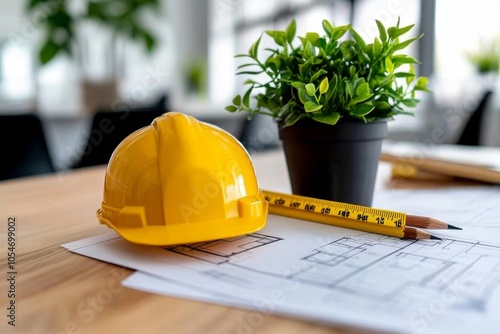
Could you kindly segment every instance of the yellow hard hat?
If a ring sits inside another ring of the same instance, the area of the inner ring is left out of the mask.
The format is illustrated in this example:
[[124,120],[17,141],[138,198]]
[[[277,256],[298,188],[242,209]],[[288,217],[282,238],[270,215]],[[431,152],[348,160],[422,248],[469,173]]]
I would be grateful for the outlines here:
[[136,244],[159,245],[169,245],[196,242],[224,238],[251,233],[264,227],[268,210],[267,203],[260,195],[254,168],[248,153],[238,141],[226,131],[178,112],[169,112],[155,119],[151,125],[136,131],[123,140],[115,150],[109,162],[106,172],[102,205],[97,214],[99,222],[117,231],[125,239]]

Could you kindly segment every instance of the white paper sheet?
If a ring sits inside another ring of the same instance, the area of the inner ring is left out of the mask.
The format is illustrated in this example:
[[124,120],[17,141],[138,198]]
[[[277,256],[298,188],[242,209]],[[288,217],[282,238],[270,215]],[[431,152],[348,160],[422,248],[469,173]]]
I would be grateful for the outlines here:
[[257,233],[231,239],[165,248],[143,247],[130,244],[113,234],[108,234],[106,238],[91,238],[64,245],[73,252],[139,270],[150,275],[134,274],[125,282],[127,286],[154,292],[249,308],[256,312],[267,312],[309,318],[324,322],[400,332],[421,333],[443,333],[496,332],[500,325],[500,245],[500,222],[500,187],[474,187],[450,192],[445,189],[438,190],[386,191],[377,193],[373,206],[431,216],[465,228],[463,231],[439,232],[446,239],[421,241],[404,240],[271,215],[265,228]]
[[373,206],[391,210],[432,217],[450,224],[462,227],[464,230],[457,234],[455,230],[432,230],[432,234],[441,237],[453,237],[454,239],[489,244],[500,245],[500,186],[470,186],[462,188],[422,189],[386,190],[377,192],[374,197]]

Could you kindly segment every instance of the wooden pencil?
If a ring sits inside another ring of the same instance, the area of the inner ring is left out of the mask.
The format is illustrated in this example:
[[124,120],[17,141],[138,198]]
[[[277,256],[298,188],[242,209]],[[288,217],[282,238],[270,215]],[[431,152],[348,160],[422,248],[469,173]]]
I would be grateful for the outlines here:
[[412,215],[407,214],[406,219],[406,225],[416,227],[430,229],[449,229],[462,230],[461,228],[453,225],[448,224],[433,218],[424,216]]
[[429,233],[425,231],[420,230],[414,227],[412,227],[406,226],[404,232],[404,239],[414,239],[418,240],[423,239],[429,239],[442,240],[441,238],[434,236]]
[[443,160],[438,160],[429,158],[413,159],[406,157],[397,156],[386,153],[382,153],[380,159],[382,161],[409,165],[414,167],[423,171],[434,172],[442,175],[446,175],[482,181],[484,182],[500,184],[500,171],[491,168],[487,168],[483,166],[467,165],[457,163]]

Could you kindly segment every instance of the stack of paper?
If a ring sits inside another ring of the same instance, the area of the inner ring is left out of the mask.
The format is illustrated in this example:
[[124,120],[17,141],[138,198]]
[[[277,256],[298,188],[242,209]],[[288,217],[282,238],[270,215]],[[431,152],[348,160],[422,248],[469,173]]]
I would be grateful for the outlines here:
[[440,145],[421,143],[399,142],[387,142],[383,144],[381,160],[393,163],[394,165],[393,173],[395,176],[413,178],[417,176],[421,171],[431,174],[464,178],[484,182],[500,184],[500,148],[492,147],[483,147],[452,145]]
[[[249,326],[262,320],[265,314],[278,314],[313,320],[324,323],[374,330],[391,331],[402,333],[449,333],[497,332],[500,327],[500,251],[500,186],[486,185],[474,187],[424,190],[376,190],[373,207],[432,217],[463,228],[435,233],[444,240],[405,240],[273,215],[269,215],[266,227],[258,232],[234,238],[167,247],[145,247],[129,243],[113,233],[74,242],[63,246],[76,253],[137,270],[122,283],[127,287],[160,294],[244,308],[248,309]],[[273,158],[272,174],[267,173],[269,164],[255,163],[261,188],[287,192],[284,159],[281,155]],[[283,186],[276,190],[273,185]],[[274,176],[274,171],[282,171]]]
[[124,286],[155,293],[245,308],[256,320],[266,314],[278,314],[310,319],[324,323],[336,324],[387,331],[418,333],[444,333],[496,332],[500,325],[500,221],[500,187],[490,186],[448,190],[395,190],[376,193],[375,207],[428,215],[461,227],[462,231],[432,232],[444,240],[404,240],[288,218],[270,215],[266,227],[259,232],[235,238],[162,248],[145,247],[129,243],[113,233],[63,245],[73,252],[137,270],[123,282]]

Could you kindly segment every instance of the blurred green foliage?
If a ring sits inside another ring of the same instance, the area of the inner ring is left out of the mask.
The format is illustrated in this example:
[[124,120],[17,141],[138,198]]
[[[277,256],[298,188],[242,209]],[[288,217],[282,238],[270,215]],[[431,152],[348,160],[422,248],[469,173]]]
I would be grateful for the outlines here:
[[72,56],[72,46],[75,41],[75,31],[79,22],[86,20],[97,22],[121,35],[142,43],[147,51],[151,52],[155,48],[156,39],[152,32],[145,27],[139,20],[140,12],[144,9],[158,10],[159,0],[85,0],[85,9],[83,13],[74,14],[69,10],[71,0],[28,0],[26,11],[32,18],[36,18],[38,26],[44,30],[45,38],[39,51],[39,61],[45,65],[62,52]]
[[491,41],[487,44],[483,43],[478,52],[474,53],[469,53],[468,56],[469,59],[476,68],[477,72],[481,74],[484,74],[492,72],[495,73],[500,73],[500,37],[495,40]]

